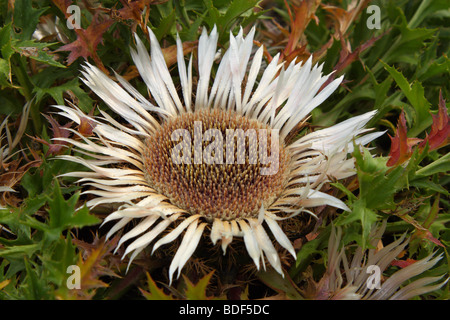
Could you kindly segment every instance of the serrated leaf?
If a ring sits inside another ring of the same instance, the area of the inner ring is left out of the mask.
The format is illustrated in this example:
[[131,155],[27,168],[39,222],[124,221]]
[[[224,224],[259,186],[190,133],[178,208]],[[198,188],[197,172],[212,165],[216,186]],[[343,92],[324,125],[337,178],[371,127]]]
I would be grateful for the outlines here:
[[31,0],[14,0],[14,10],[13,17],[14,25],[16,29],[20,29],[19,33],[15,33],[16,37],[23,40],[27,40],[31,39],[33,32],[34,32],[39,21],[39,17],[46,11],[47,11],[49,7],[45,7],[37,9],[33,8]]
[[31,40],[26,40],[14,39],[11,24],[3,26],[0,30],[0,50],[1,54],[0,63],[0,85],[3,87],[7,86],[12,87],[11,61],[11,57],[16,53],[46,64],[52,66],[63,68],[66,67],[54,59],[53,55],[50,54],[48,48],[53,44],[49,43],[42,43]]
[[428,143],[430,150],[434,150],[442,147],[450,143],[450,117],[447,110],[445,102],[442,95],[442,93],[440,90],[439,103],[439,109],[437,115],[432,115],[432,121],[431,131],[423,142],[420,147],[424,147]]
[[365,246],[366,242],[368,238],[373,225],[379,218],[375,211],[368,208],[363,197],[354,202],[352,208],[352,212],[346,216],[346,217],[339,221],[339,225],[345,225],[357,221],[361,224],[362,232],[362,238],[361,245]]
[[199,280],[196,284],[193,284],[187,277],[183,275],[186,285],[185,293],[186,299],[191,300],[210,300],[211,298],[206,295],[206,290],[210,280],[214,272],[211,272]]
[[47,279],[58,286],[64,285],[63,284],[67,277],[67,267],[76,264],[77,259],[76,246],[72,242],[72,237],[70,233],[68,233],[66,238],[62,237],[55,242],[49,250],[44,251],[41,258],[43,266],[47,273]]
[[421,83],[415,80],[411,85],[401,72],[390,66],[382,62],[385,68],[390,74],[394,79],[404,95],[407,99],[409,103],[413,106],[415,113],[414,119],[414,123],[411,129],[408,133],[408,137],[415,137],[424,130],[431,125],[432,121],[431,113],[429,113],[430,109],[430,105],[425,97],[424,93],[424,89]]
[[30,244],[28,245],[18,245],[10,246],[6,248],[3,248],[0,252],[0,257],[3,257],[9,259],[20,258],[26,256],[31,256],[37,251],[41,248],[39,244]]
[[116,237],[108,241],[96,237],[91,245],[82,241],[76,240],[77,247],[82,247],[84,251],[83,255],[79,254],[77,265],[80,269],[80,282],[81,290],[71,290],[67,292],[68,298],[75,299],[92,299],[98,288],[105,288],[109,287],[109,284],[103,281],[102,276],[109,276],[118,277],[105,262],[108,260],[107,256],[112,254],[113,249],[116,247],[119,237]]
[[51,66],[62,68],[66,68],[64,65],[55,60],[53,55],[50,52],[49,47],[53,45],[53,43],[45,43],[37,42],[33,40],[14,40],[12,44],[14,51],[24,56]]
[[58,239],[64,230],[98,224],[101,221],[93,215],[90,215],[87,206],[77,208],[77,204],[80,194],[79,192],[75,193],[67,201],[63,196],[59,184],[56,182],[54,186],[51,190],[52,194],[46,196],[48,200],[48,222],[46,223],[41,222],[27,215],[25,224],[31,227],[44,232],[46,243],[47,244]]
[[386,166],[394,166],[399,165],[410,159],[412,155],[413,151],[413,147],[422,141],[422,139],[414,138],[407,138],[407,132],[406,119],[403,111],[399,119],[395,136],[393,137],[389,136],[391,140],[391,146],[389,154],[389,159]]
[[366,148],[361,154],[359,148],[355,148],[354,156],[356,160],[357,174],[359,183],[360,191],[359,199],[363,200],[367,208],[372,210],[379,209],[385,209],[394,205],[393,198],[398,189],[403,187],[403,180],[400,178],[406,178],[407,171],[400,166],[397,167],[388,173],[389,167],[387,167],[387,159],[380,157],[373,157]]
[[146,273],[147,277],[147,282],[149,291],[144,291],[146,290],[140,289],[140,290],[144,297],[148,300],[173,300],[172,296],[165,294],[163,290],[158,287],[148,272]]
[[408,25],[408,23],[404,13],[399,7],[395,7],[391,12],[391,15],[400,20],[400,23],[395,27],[400,31],[400,35],[385,54],[381,60],[387,61],[390,63],[398,62],[403,63],[417,64],[419,55],[425,41],[431,38],[436,33],[437,29],[419,28],[414,28]]
[[77,208],[77,204],[80,194],[79,192],[75,193],[72,197],[65,201],[58,183],[55,183],[55,186],[53,194],[53,198],[48,201],[49,207],[48,211],[49,217],[49,228],[57,230],[61,232],[66,229],[81,227],[98,224],[101,221],[93,215],[90,215],[87,207]]
[[67,61],[68,65],[72,64],[77,58],[82,57],[86,60],[91,56],[97,64],[97,66],[106,71],[97,53],[97,48],[99,44],[103,42],[103,35],[113,23],[113,19],[105,18],[102,22],[98,10],[93,17],[91,23],[87,29],[80,28],[74,30],[77,34],[77,39],[71,43],[65,45],[56,50],[57,52],[64,51],[70,51]]
[[48,299],[49,297],[47,290],[49,289],[48,284],[45,278],[42,278],[40,274],[38,274],[40,268],[33,268],[29,259],[25,257],[24,260],[25,261],[26,275],[23,286],[25,290],[24,289],[25,298],[31,300],[37,300]]
[[61,85],[57,86],[53,86],[48,88],[44,88],[36,87],[33,90],[34,93],[36,93],[36,101],[41,101],[44,97],[44,96],[48,94],[49,95],[55,100],[57,104],[62,105],[64,105],[64,96],[63,98],[64,93],[70,90],[75,90],[79,85],[78,79],[75,78]]

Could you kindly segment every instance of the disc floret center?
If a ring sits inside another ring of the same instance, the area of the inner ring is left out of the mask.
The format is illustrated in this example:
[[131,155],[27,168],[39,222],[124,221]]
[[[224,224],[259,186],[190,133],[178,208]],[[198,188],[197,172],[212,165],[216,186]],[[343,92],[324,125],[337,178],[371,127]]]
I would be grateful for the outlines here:
[[164,122],[159,130],[146,140],[143,156],[146,178],[151,186],[169,199],[171,203],[185,210],[191,214],[199,214],[210,220],[217,218],[224,220],[257,217],[262,204],[266,208],[275,201],[286,185],[290,157],[278,135],[278,131],[254,119],[250,119],[235,112],[218,109],[204,109],[193,112],[185,113]]

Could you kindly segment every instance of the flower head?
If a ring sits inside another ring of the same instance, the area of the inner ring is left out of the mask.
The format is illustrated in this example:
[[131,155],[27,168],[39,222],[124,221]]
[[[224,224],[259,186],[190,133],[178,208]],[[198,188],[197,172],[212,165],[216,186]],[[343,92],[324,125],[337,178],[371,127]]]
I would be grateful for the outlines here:
[[69,155],[60,157],[85,165],[91,172],[71,172],[66,175],[80,178],[79,182],[94,188],[85,192],[97,196],[86,204],[91,208],[101,204],[117,203],[121,206],[106,218],[104,222],[117,221],[107,234],[108,238],[134,220],[139,222],[122,236],[118,246],[130,240],[124,255],[131,254],[130,262],[145,248],[153,243],[153,251],[181,236],[182,241],[168,269],[171,281],[175,272],[180,272],[197,247],[203,233],[208,230],[213,245],[220,241],[224,253],[234,237],[243,237],[246,249],[258,269],[267,262],[282,275],[280,258],[268,234],[268,229],[277,242],[296,258],[295,250],[278,222],[304,212],[314,214],[308,208],[324,205],[349,210],[341,200],[320,191],[321,186],[331,179],[342,179],[354,174],[354,161],[347,156],[355,144],[367,144],[382,133],[368,133],[364,127],[375,113],[369,112],[355,117],[334,126],[305,135],[291,142],[286,139],[304,126],[309,113],[334,92],[342,81],[342,76],[325,85],[330,75],[322,76],[322,66],[312,66],[312,58],[303,63],[279,64],[279,54],[263,69],[263,47],[253,51],[254,27],[245,38],[242,31],[236,36],[230,35],[230,44],[212,76],[217,54],[218,33],[215,27],[209,35],[204,29],[198,44],[198,74],[194,76],[192,55],[186,65],[181,40],[177,38],[177,61],[180,90],[175,86],[156,37],[149,28],[151,55],[137,36],[135,49],[131,49],[132,58],[151,96],[148,100],[117,73],[117,83],[89,63],[83,68],[83,80],[125,123],[118,121],[102,110],[100,117],[87,116],[76,107],[58,106],[62,115],[79,124],[83,121],[91,122],[93,136],[86,137],[72,130],[80,139],[61,138],[91,158],[85,158]]

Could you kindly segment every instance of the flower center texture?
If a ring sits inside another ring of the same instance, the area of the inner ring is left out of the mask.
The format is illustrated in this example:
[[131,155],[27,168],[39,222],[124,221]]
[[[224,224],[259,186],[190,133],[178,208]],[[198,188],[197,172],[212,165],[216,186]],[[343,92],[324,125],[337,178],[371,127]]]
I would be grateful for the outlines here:
[[143,154],[146,178],[151,186],[159,192],[169,198],[170,202],[192,214],[199,214],[211,221],[215,218],[223,220],[257,217],[262,205],[266,208],[275,201],[286,186],[290,163],[290,156],[284,145],[279,139],[278,132],[267,125],[234,112],[220,109],[201,109],[194,112],[188,112],[164,122],[159,130],[145,141],[145,148]]

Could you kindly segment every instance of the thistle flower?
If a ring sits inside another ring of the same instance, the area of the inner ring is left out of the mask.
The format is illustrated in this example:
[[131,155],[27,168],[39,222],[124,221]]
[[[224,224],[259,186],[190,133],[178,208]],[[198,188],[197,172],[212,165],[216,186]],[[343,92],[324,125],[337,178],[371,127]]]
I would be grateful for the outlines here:
[[322,185],[332,179],[341,179],[354,175],[354,160],[348,157],[354,145],[365,145],[383,133],[368,133],[364,127],[376,112],[368,112],[331,127],[305,135],[291,142],[287,140],[304,127],[309,113],[335,91],[342,81],[342,76],[325,85],[330,75],[322,76],[322,66],[312,66],[312,58],[303,63],[282,64],[278,55],[263,69],[263,46],[253,52],[254,27],[245,38],[242,29],[237,36],[230,35],[230,46],[221,58],[214,76],[212,71],[217,57],[218,34],[215,26],[209,35],[204,28],[198,44],[198,75],[194,76],[192,55],[186,65],[181,40],[177,37],[177,65],[181,89],[177,91],[157,40],[150,28],[150,55],[137,35],[135,49],[131,49],[132,58],[152,98],[147,99],[119,75],[115,74],[118,84],[90,63],[83,67],[83,81],[116,113],[127,123],[121,123],[102,110],[99,118],[86,115],[75,106],[58,106],[60,114],[79,124],[85,120],[93,125],[93,136],[86,137],[72,129],[79,139],[60,138],[91,158],[66,155],[60,157],[86,166],[92,172],[72,172],[65,175],[80,178],[79,182],[94,188],[85,192],[97,196],[86,204],[91,208],[103,204],[120,204],[119,208],[110,214],[103,222],[117,221],[108,233],[108,238],[133,221],[140,221],[123,235],[117,247],[132,239],[123,256],[131,254],[129,262],[154,241],[152,252],[185,234],[169,268],[170,282],[176,270],[178,278],[184,265],[195,251],[204,232],[208,231],[213,245],[220,241],[224,253],[234,237],[242,237],[249,255],[258,269],[265,266],[265,258],[278,273],[283,274],[280,258],[268,234],[268,229],[277,242],[295,258],[295,250],[279,224],[280,220],[289,219],[303,212],[315,215],[309,208],[326,205],[349,211],[341,200],[320,191]]
[[[409,241],[405,234],[377,251],[377,244],[382,237],[385,230],[387,221],[385,220],[379,225],[375,225],[370,235],[371,241],[371,248],[367,250],[358,247],[349,262],[346,248],[339,249],[342,235],[342,228],[333,228],[329,239],[328,254],[328,263],[327,270],[322,279],[309,290],[308,296],[313,299],[328,300],[404,300],[435,291],[442,287],[448,280],[438,282],[444,275],[436,277],[426,277],[411,281],[411,279],[430,269],[442,258],[442,254],[437,256],[433,253],[424,258],[409,265],[389,276],[385,281],[381,281],[381,275],[404,249],[408,245]],[[402,287],[408,280],[410,283]],[[380,276],[376,280],[376,275]]]

